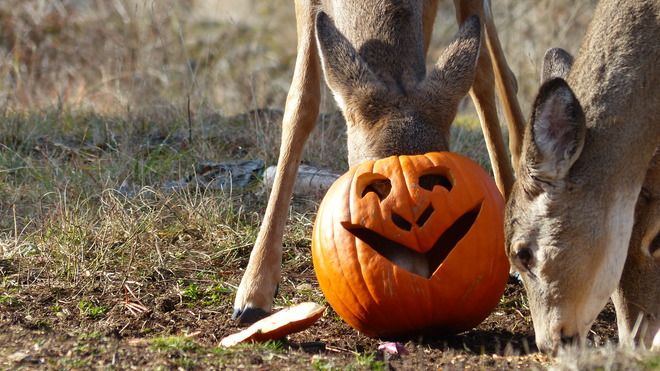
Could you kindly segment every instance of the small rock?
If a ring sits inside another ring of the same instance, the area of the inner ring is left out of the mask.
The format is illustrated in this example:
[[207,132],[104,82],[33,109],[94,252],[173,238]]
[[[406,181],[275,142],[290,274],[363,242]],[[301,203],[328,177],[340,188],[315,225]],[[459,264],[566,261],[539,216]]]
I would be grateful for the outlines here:
[[8,360],[14,362],[18,363],[23,361],[24,360],[29,357],[29,354],[21,351],[18,351],[8,356]]
[[311,284],[307,283],[303,283],[297,286],[296,285],[296,290],[301,291],[313,290],[313,286]]

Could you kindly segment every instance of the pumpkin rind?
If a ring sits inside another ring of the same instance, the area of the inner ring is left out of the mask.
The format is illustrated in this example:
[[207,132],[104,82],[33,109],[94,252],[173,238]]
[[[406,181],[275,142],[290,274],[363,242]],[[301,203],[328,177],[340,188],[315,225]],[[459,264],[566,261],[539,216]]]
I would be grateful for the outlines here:
[[322,316],[325,311],[325,307],[312,302],[304,302],[293,306],[288,307],[260,320],[243,330],[225,337],[221,340],[220,345],[224,347],[229,347],[246,342],[263,342],[263,341],[280,339],[289,334],[301,331],[309,327],[313,324]]
[[[504,251],[503,220],[503,200],[490,176],[478,165],[468,158],[450,152],[436,152],[415,156],[397,156],[366,162],[353,167],[333,184],[320,205],[313,231],[312,252],[314,267],[321,288],[329,304],[348,324],[369,336],[386,337],[434,331],[449,334],[467,330],[482,322],[498,303],[508,278],[509,264]],[[345,228],[342,223],[364,227],[414,251],[425,253],[445,230],[462,215],[475,207],[481,207],[474,223],[429,278],[408,271],[394,264]],[[420,175],[437,170],[449,172],[453,184],[450,191],[437,186],[431,191],[423,190],[417,183]],[[378,177],[372,173],[384,175],[391,181],[390,194],[381,201],[376,194],[361,195],[365,179]],[[408,232],[392,222],[392,212],[407,220],[416,220],[426,205],[432,205],[434,210],[422,228],[414,224]]]

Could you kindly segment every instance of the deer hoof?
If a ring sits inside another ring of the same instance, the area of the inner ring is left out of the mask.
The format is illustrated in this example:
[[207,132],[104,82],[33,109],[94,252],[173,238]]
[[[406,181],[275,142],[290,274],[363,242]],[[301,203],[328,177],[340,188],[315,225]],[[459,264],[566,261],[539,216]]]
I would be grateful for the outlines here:
[[231,318],[235,320],[242,324],[250,324],[255,322],[269,315],[269,313],[260,308],[253,308],[247,307],[249,308],[235,308]]

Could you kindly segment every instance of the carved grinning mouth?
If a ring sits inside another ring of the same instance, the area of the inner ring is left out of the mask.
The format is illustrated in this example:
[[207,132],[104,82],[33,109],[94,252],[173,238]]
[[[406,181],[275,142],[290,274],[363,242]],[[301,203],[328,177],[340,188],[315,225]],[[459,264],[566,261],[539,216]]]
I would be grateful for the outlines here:
[[479,204],[459,217],[448,229],[443,232],[430,250],[424,253],[417,252],[397,242],[391,240],[367,228],[347,222],[342,222],[342,226],[356,237],[364,242],[380,255],[394,264],[397,262],[407,262],[424,261],[428,266],[427,273],[422,274],[408,269],[405,265],[397,264],[402,268],[413,274],[419,275],[425,278],[430,278],[444,260],[471,228],[480,212],[483,201]]

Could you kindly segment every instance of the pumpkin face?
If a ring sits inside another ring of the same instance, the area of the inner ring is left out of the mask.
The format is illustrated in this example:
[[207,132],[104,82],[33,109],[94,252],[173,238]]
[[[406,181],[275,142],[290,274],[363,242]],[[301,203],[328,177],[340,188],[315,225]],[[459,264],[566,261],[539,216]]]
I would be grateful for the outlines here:
[[509,264],[504,252],[503,223],[503,200],[492,179],[473,161],[453,153],[443,152],[412,156],[396,156],[363,163],[353,167],[332,185],[321,204],[314,227],[312,245],[314,267],[320,286],[330,305],[350,325],[370,336],[394,336],[425,332],[455,333],[475,327],[489,314],[498,302],[508,278]]

